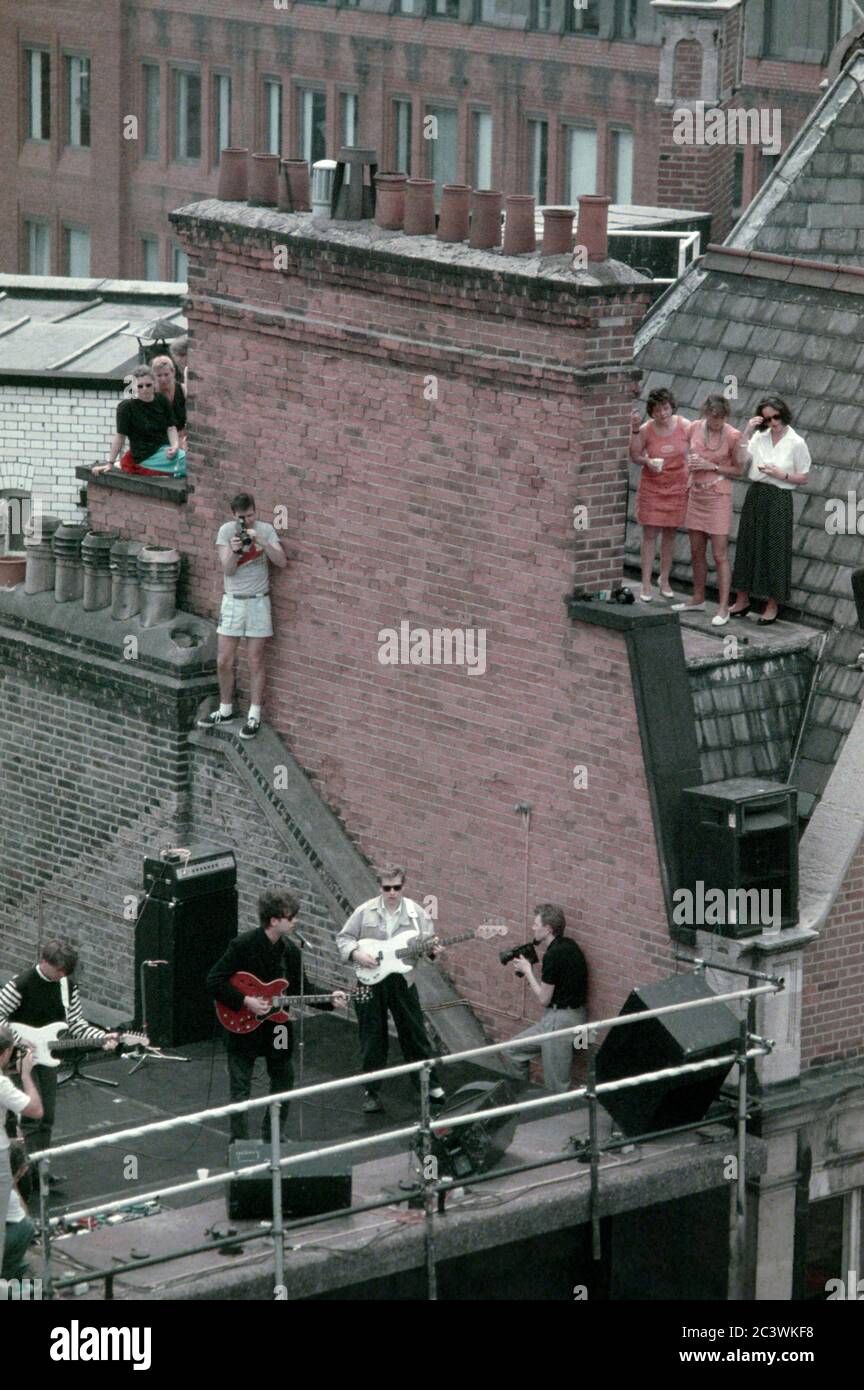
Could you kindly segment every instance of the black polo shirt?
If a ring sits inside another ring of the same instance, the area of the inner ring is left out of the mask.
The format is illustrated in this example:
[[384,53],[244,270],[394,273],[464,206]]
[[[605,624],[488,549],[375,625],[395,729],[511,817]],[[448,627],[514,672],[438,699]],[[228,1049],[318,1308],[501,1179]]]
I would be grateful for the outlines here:
[[541,976],[541,982],[555,986],[548,1006],[563,1009],[583,1008],[587,1000],[587,964],[583,953],[575,941],[565,936],[553,938],[543,956]]
[[156,393],[152,401],[146,402],[139,398],[121,400],[117,407],[116,416],[117,433],[127,437],[134,462],[140,465],[160,448],[169,445],[167,429],[175,423],[171,404],[161,394]]

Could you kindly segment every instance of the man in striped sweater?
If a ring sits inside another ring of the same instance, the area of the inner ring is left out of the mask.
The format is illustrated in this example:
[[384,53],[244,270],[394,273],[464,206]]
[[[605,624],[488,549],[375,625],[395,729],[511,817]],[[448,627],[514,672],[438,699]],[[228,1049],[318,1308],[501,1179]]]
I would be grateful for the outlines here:
[[[0,991],[0,1025],[7,1024],[14,1030],[16,1023],[37,1027],[65,1021],[70,1036],[94,1040],[94,1045],[110,1050],[117,1047],[118,1035],[92,1026],[83,1018],[78,990],[70,978],[77,964],[78,954],[74,947],[58,938],[44,943],[38,964],[11,979]],[[38,1065],[33,1068],[33,1078],[42,1101],[43,1113],[39,1118],[21,1117],[21,1130],[28,1153],[50,1148],[56,1105],[58,1068]],[[63,1183],[59,1176],[53,1176],[48,1180],[55,1188]]]

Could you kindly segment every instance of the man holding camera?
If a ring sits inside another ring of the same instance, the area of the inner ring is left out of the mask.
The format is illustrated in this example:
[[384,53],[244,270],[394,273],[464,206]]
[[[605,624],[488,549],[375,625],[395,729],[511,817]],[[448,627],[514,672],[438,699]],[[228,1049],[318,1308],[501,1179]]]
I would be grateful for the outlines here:
[[247,719],[240,731],[240,739],[252,739],[259,730],[266,675],[265,664],[265,644],[273,635],[269,587],[269,563],[284,569],[287,560],[274,527],[257,519],[254,497],[239,492],[230,503],[234,519],[223,524],[217,535],[216,544],[224,576],[224,591],[218,628],[217,664],[221,705],[208,716],[197,721],[199,727],[212,727],[235,718],[233,703],[237,646],[242,638],[246,638],[250,673],[250,706]]
[[[523,1072],[526,1082],[529,1078],[531,1058],[542,1054],[545,1087],[555,1094],[569,1090],[573,1049],[573,1035],[544,1041],[544,1034],[587,1022],[587,965],[582,951],[575,941],[564,936],[566,922],[562,908],[545,902],[535,907],[532,927],[533,945],[529,944],[513,962],[514,973],[526,981],[545,1009],[540,1021],[516,1036],[527,1041],[525,1047],[508,1049],[506,1056]],[[535,948],[545,946],[539,981],[534,972],[532,963],[539,963]]]

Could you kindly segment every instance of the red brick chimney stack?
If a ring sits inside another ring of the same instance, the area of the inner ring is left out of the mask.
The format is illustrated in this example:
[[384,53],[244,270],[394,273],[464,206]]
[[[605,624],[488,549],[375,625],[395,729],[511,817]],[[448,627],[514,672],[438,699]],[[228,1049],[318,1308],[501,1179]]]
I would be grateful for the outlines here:
[[744,48],[745,0],[651,0],[661,25],[661,59],[657,105],[662,107],[658,199],[662,206],[709,211],[713,216],[711,236],[714,241],[721,241],[731,230],[735,158],[739,146],[737,130],[730,128],[723,135],[726,113],[735,105],[734,96],[740,85]]

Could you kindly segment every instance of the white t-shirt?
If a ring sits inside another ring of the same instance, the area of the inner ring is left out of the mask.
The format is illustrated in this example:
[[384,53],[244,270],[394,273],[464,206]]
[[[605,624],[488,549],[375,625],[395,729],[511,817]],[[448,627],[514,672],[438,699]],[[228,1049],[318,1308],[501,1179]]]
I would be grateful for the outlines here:
[[[264,595],[269,591],[269,559],[260,546],[253,542],[252,547],[240,554],[237,569],[234,574],[224,574],[224,594]],[[275,528],[267,522],[256,520],[252,527],[258,540],[270,544],[278,544],[279,538]],[[216,546],[229,546],[232,538],[236,533],[236,521],[230,521],[223,524],[217,535]]]
[[769,463],[781,469],[788,474],[805,474],[810,471],[811,457],[806,442],[788,425],[777,445],[773,445],[770,428],[754,433],[749,442],[748,449],[752,462],[748,475],[750,481],[770,484],[781,489],[790,490],[797,486],[784,480],[765,475],[758,468],[759,463]]
[[5,1130],[5,1110],[11,1110],[19,1115],[29,1104],[29,1097],[22,1091],[5,1075],[0,1075],[0,1150],[9,1149],[9,1140]]
[[22,1202],[19,1194],[16,1188],[13,1184],[9,1199],[6,1220],[7,1224],[24,1220],[27,1216],[27,1212]]

